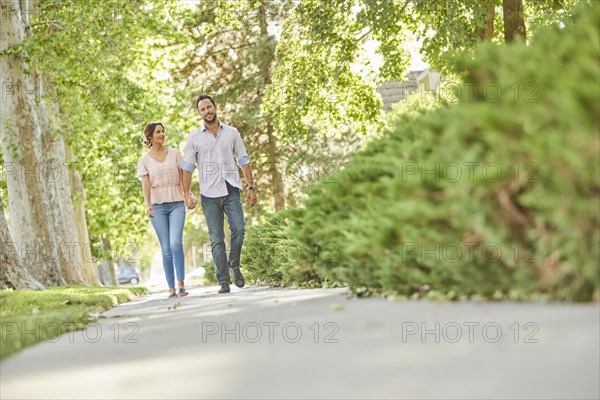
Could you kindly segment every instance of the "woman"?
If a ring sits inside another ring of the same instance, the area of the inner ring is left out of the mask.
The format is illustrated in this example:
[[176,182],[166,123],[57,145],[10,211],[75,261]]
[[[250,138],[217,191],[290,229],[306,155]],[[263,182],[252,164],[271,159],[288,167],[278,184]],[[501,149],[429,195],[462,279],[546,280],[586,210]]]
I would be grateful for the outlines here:
[[[138,165],[138,178],[141,179],[146,207],[146,212],[150,219],[159,241],[162,253],[163,265],[169,289],[169,298],[183,297],[189,294],[184,285],[185,274],[182,238],[186,214],[182,184],[182,172],[179,166],[182,159],[180,152],[176,149],[168,148],[164,146],[166,135],[164,125],[160,122],[154,122],[147,125],[144,130],[144,144],[151,150],[140,158]],[[190,209],[196,208],[197,203],[196,199],[192,197]],[[174,270],[178,281],[179,293],[176,292]]]

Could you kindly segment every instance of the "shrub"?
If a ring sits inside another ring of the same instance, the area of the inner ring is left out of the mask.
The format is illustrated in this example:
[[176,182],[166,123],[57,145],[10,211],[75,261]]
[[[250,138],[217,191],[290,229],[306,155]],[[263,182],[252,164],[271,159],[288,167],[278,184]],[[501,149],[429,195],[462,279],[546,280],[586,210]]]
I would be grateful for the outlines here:
[[[580,11],[572,26],[541,29],[530,45],[519,43],[503,46],[487,43],[476,50],[475,57],[452,60],[466,83],[456,94],[459,103],[394,119],[393,127],[355,156],[343,170],[336,174],[337,182],[322,182],[310,188],[304,207],[275,215],[264,225],[249,232],[246,248],[246,263],[252,266],[252,275],[285,284],[322,281],[343,282],[355,290],[421,296],[428,292],[445,293],[452,297],[476,295],[491,298],[525,299],[536,293],[558,300],[585,301],[598,297],[599,277],[599,127],[599,5],[595,3]],[[271,254],[291,246],[303,249],[298,260],[284,260]],[[335,256],[322,257],[330,248]]]

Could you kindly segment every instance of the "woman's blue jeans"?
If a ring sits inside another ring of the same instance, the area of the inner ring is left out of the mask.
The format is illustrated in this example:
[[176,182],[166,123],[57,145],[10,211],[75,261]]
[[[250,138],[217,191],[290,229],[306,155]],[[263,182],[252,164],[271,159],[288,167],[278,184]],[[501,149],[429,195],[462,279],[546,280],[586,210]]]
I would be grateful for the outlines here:
[[[228,194],[222,197],[212,198],[201,196],[201,204],[206,220],[211,242],[211,249],[214,262],[216,266],[216,273],[219,284],[228,283],[230,282],[229,268],[236,268],[240,266],[240,259],[245,231],[245,226],[244,215],[240,195],[240,190],[227,183]],[[224,217],[226,214],[231,233],[230,242],[230,250],[228,259],[226,250],[224,230]]]
[[182,237],[186,214],[186,208],[183,201],[178,202],[172,202],[156,204],[152,205],[154,212],[154,217],[150,219],[158,238],[162,253],[163,267],[169,288],[175,288],[175,284],[174,269],[178,280],[184,281],[185,277],[185,269],[184,254],[182,242]]

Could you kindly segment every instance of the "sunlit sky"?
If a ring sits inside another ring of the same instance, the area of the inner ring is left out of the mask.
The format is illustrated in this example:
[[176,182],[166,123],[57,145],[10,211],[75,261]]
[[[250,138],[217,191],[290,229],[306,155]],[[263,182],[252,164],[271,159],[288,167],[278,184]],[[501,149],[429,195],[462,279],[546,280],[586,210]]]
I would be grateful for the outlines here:
[[[409,51],[411,55],[411,61],[410,65],[408,69],[410,71],[418,70],[422,70],[428,67],[427,63],[423,61],[419,52],[419,43],[416,41],[406,42],[406,47]],[[374,40],[370,40],[365,43],[365,47],[368,56],[371,62],[375,68],[379,68],[382,63],[382,56],[376,53],[378,42]]]

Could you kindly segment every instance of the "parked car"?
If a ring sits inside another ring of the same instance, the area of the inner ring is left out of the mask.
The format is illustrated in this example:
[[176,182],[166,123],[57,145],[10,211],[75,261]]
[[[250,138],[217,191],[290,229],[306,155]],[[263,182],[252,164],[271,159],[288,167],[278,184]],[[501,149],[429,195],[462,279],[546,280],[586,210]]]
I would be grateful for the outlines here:
[[129,283],[134,285],[138,283],[141,279],[141,275],[140,270],[136,267],[120,267],[117,272],[117,277],[119,284],[124,284]]

